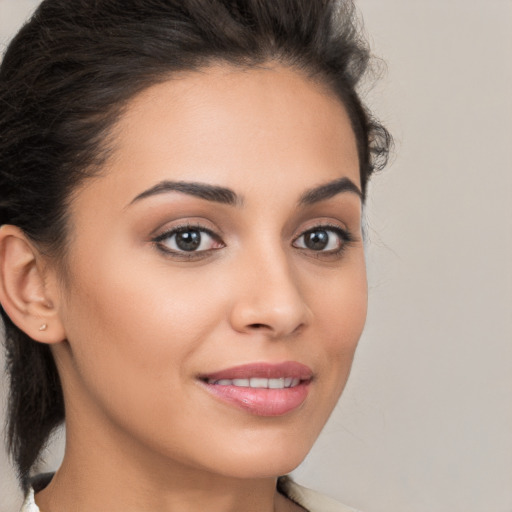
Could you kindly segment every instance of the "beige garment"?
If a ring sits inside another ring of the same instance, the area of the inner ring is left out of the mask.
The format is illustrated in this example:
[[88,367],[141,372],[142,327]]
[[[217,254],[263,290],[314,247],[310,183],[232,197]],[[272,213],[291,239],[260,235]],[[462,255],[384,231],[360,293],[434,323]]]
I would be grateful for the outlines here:
[[[289,480],[286,490],[288,497],[310,512],[357,512],[355,509],[348,507],[337,502],[332,499],[325,496],[310,489],[301,486]],[[41,512],[34,500],[34,491],[31,487],[20,512]]]
[[294,501],[310,512],[358,512],[356,509],[349,507],[315,491],[299,485],[292,481],[289,481],[286,491],[287,496]]

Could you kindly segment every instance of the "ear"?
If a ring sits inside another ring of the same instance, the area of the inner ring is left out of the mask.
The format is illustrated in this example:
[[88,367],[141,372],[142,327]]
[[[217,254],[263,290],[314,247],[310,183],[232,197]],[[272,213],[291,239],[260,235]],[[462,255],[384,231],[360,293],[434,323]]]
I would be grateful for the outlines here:
[[34,340],[48,344],[57,343],[65,339],[65,332],[54,303],[59,299],[55,296],[57,291],[55,286],[51,287],[46,281],[47,266],[42,255],[18,227],[10,225],[2,225],[0,229],[0,303],[12,322]]

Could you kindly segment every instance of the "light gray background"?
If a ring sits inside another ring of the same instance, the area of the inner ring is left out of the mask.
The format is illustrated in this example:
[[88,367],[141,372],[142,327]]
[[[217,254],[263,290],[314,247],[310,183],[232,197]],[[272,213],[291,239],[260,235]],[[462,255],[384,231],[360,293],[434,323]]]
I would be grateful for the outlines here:
[[[369,94],[370,101],[395,136],[397,148],[391,167],[374,179],[367,209],[369,241],[370,308],[368,322],[345,394],[312,453],[295,475],[297,480],[366,512],[512,512],[512,99],[512,1],[506,0],[358,0],[375,53],[387,61],[388,73]],[[0,42],[5,43],[36,4],[35,0],[0,0]],[[19,502],[15,481],[5,455],[0,456],[0,512],[16,512]],[[47,457],[50,467],[59,459],[59,443]]]

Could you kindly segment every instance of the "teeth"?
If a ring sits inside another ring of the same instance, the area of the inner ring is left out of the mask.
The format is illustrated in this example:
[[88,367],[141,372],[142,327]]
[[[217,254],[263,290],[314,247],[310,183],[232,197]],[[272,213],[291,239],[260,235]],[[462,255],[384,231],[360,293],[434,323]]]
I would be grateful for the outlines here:
[[207,381],[210,384],[226,386],[246,387],[264,389],[281,389],[295,387],[300,384],[300,379],[289,377],[283,377],[279,378],[261,378],[239,379],[225,379],[215,380],[211,379]]
[[268,388],[269,386],[269,379],[263,378],[251,378],[250,381],[250,387],[253,388]]
[[284,389],[285,385],[285,379],[283,378],[279,378],[275,379],[268,379],[268,387],[271,389]]
[[232,383],[234,386],[243,387],[250,387],[250,380],[248,379],[233,379]]

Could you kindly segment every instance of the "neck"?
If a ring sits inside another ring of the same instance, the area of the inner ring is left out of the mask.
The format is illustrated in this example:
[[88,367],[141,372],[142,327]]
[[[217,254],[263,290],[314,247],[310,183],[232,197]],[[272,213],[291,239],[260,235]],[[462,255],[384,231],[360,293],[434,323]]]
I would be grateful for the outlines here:
[[294,510],[285,498],[277,493],[274,482],[264,481],[229,481],[220,482],[219,478],[192,482],[187,479],[182,478],[165,486],[157,485],[147,479],[133,483],[130,479],[99,479],[100,474],[90,477],[72,470],[67,465],[63,465],[46,488],[36,495],[36,502],[42,512],[61,512],[72,510],[79,512],[106,510],[110,512],[147,512],[157,510],[164,512],[178,511],[183,512],[197,512],[206,510],[213,512],[237,512],[241,510],[248,512],[272,512]]

